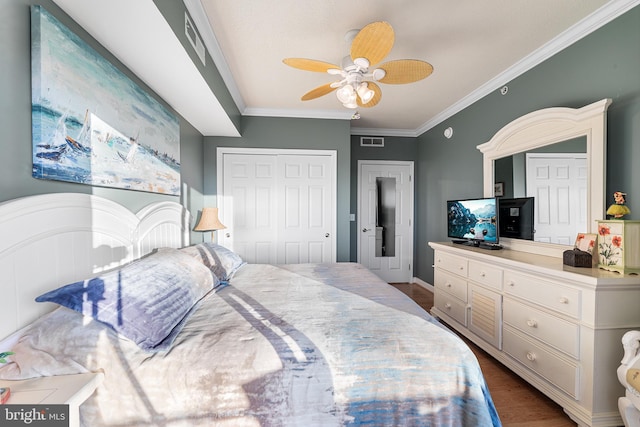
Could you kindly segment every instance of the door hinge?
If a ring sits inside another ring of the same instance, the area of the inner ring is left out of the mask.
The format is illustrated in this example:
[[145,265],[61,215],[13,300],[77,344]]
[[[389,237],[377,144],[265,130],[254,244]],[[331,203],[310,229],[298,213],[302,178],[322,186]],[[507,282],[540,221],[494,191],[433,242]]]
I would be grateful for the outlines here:
[[409,272],[411,269],[411,265],[409,262],[408,268]]

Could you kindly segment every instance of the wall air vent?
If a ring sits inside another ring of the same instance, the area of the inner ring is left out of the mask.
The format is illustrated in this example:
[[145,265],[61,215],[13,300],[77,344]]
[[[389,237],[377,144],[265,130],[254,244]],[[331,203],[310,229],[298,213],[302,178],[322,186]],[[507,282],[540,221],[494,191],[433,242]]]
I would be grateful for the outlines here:
[[202,63],[206,66],[205,59],[206,58],[205,49],[204,45],[201,39],[195,26],[187,13],[185,11],[185,33],[188,39],[195,50]]
[[360,144],[361,146],[374,147],[384,147],[384,138],[382,137],[361,137]]

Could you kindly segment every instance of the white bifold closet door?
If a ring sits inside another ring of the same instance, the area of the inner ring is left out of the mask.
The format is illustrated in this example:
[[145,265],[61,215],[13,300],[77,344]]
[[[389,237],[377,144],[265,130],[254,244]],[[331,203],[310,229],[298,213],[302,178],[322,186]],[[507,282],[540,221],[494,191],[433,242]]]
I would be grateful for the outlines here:
[[218,204],[221,221],[228,229],[218,231],[218,243],[233,250],[249,263],[267,263],[271,264],[335,262],[336,162],[335,152],[326,151],[230,149],[218,148]]

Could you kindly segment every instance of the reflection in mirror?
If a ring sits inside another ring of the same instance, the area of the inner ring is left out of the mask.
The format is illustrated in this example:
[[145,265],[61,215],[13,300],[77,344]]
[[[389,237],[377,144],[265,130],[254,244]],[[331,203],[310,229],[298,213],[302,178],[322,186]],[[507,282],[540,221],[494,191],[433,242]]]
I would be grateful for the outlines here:
[[[533,241],[569,245],[573,244],[577,233],[587,231],[587,199],[586,195],[587,181],[586,136],[564,141],[501,158],[495,160],[495,181],[504,183],[504,198],[512,198],[533,197],[535,201],[534,227],[535,233]],[[519,238],[511,235],[506,237]]]
[[375,257],[395,257],[395,240],[396,208],[396,178],[392,177],[376,177],[377,204],[376,223],[375,246]]
[[[586,219],[584,232],[592,233],[597,232],[597,220],[604,218],[605,207],[606,123],[607,110],[612,99],[603,99],[581,108],[553,107],[535,111],[514,120],[503,127],[487,142],[476,147],[483,153],[483,179],[484,197],[493,196],[496,182],[505,182],[504,188],[505,194],[512,196],[523,191],[520,183],[524,179],[525,185],[524,194],[529,194],[532,190],[526,188],[526,170],[534,167],[513,166],[522,164],[522,156],[526,160],[528,152],[557,144],[565,141],[586,146],[585,165],[583,172],[586,177],[586,185],[580,193],[586,201],[585,208],[576,201],[575,206],[585,210],[583,215]],[[571,245],[513,239],[501,239],[502,245],[507,248],[527,252],[561,257],[564,250],[569,249]],[[507,178],[498,177],[497,165],[511,161],[510,172],[506,172],[511,184],[506,184]],[[544,206],[541,202],[541,192],[539,188],[534,191],[537,204]],[[563,238],[562,242],[575,243],[575,235]],[[567,153],[574,152],[562,147],[557,150]],[[534,153],[529,153],[529,158],[535,158]],[[572,207],[575,202],[564,202]],[[551,197],[547,197],[548,204],[551,205]],[[567,195],[563,200],[569,200]]]

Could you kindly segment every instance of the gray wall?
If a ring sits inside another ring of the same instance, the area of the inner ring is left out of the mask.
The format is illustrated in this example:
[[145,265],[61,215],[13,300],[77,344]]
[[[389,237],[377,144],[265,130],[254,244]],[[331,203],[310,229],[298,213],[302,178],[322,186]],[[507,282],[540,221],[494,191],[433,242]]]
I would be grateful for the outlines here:
[[[426,243],[430,241],[446,241],[445,203],[447,199],[482,196],[482,154],[475,147],[487,141],[502,127],[519,116],[543,108],[558,106],[578,108],[604,98],[613,98],[608,115],[608,144],[606,190],[609,196],[616,190],[626,191],[631,214],[627,219],[640,219],[640,140],[640,32],[640,5],[524,74],[508,83],[509,92],[504,96],[497,90],[419,137],[417,177],[417,204],[418,208],[416,238],[417,245],[416,276],[429,283],[433,283],[433,253]],[[453,139],[444,139],[443,130],[450,126],[454,129]]]
[[[180,117],[181,168],[183,195],[179,197],[148,193],[36,179],[32,177],[31,100],[30,29],[30,4],[40,4],[144,89],[153,94],[151,90],[64,13],[51,1],[12,0],[3,3],[0,9],[0,109],[0,154],[0,202],[24,196],[60,192],[72,192],[96,194],[120,203],[134,211],[152,202],[166,200],[181,202],[195,215],[203,206],[203,157],[202,135],[185,120]],[[157,96],[155,97],[172,111],[164,101]]]
[[216,164],[216,147],[274,148],[285,149],[312,149],[333,150],[337,152],[337,261],[349,261],[350,255],[349,223],[350,191],[350,155],[349,136],[350,122],[345,120],[329,120],[252,117],[243,117],[242,138],[218,137],[205,137],[204,150],[205,167],[204,188],[206,194],[205,199],[207,205],[216,205],[215,198],[217,193]]

